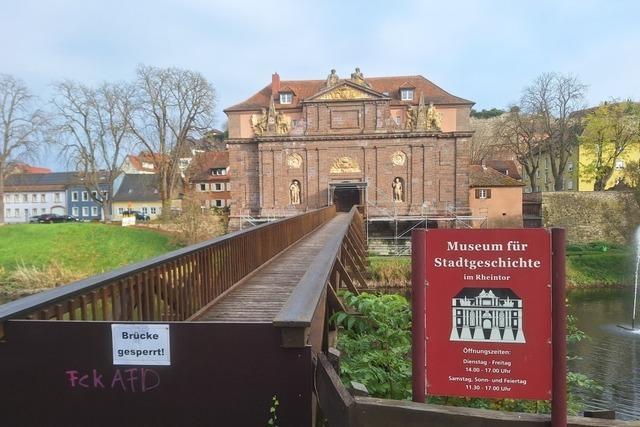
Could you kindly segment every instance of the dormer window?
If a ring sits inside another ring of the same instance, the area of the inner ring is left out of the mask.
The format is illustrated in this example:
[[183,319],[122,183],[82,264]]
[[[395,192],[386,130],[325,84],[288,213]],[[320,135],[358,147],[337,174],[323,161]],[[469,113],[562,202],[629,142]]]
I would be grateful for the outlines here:
[[142,168],[145,169],[153,169],[154,167],[153,163],[147,162],[142,162]]
[[280,104],[291,104],[292,102],[293,94],[290,92],[282,92],[279,94],[280,98]]
[[211,175],[226,175],[226,168],[214,168],[212,169],[211,170]]
[[412,89],[402,89],[400,90],[401,100],[406,101],[410,101],[414,99],[414,90]]

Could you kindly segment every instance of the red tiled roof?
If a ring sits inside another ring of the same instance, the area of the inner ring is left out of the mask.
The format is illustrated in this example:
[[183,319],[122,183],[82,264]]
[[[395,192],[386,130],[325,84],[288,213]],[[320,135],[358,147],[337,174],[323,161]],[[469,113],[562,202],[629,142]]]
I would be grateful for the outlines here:
[[[157,168],[156,167],[154,162],[154,158],[157,158],[158,154],[152,155],[147,153],[142,152],[138,156],[134,155],[129,155],[127,156],[132,167],[140,171],[149,171],[151,170],[155,172]],[[152,169],[146,168],[143,167],[143,163],[150,163],[154,165]]]
[[523,183],[505,175],[504,175],[492,168],[480,165],[469,165],[469,187],[521,187],[525,185]]
[[518,170],[516,162],[512,160],[501,160],[497,159],[495,160],[486,160],[485,165],[505,175],[517,180],[521,180],[522,178]]
[[[365,78],[366,82],[371,85],[371,89],[381,93],[387,93],[391,100],[391,105],[418,105],[420,94],[424,94],[426,104],[432,102],[436,105],[459,104],[473,105],[473,102],[450,94],[422,76],[378,77]],[[301,102],[326,89],[326,80],[282,80],[280,86],[289,88],[295,95],[291,104],[281,105],[275,100],[276,109],[292,109],[300,107]],[[268,107],[272,94],[271,83],[246,100],[224,110],[225,112],[236,111],[250,111]],[[401,86],[406,87],[415,87],[415,96],[413,101],[401,101],[399,90]],[[343,81],[351,81],[347,79]]]
[[188,173],[192,182],[211,181],[229,181],[229,175],[211,175],[211,169],[218,168],[228,168],[229,164],[229,155],[228,151],[218,151],[216,152],[209,152],[197,154],[190,165]]
[[35,174],[52,173],[51,169],[48,168],[32,166],[28,164],[24,163],[16,163],[14,165],[15,173]]

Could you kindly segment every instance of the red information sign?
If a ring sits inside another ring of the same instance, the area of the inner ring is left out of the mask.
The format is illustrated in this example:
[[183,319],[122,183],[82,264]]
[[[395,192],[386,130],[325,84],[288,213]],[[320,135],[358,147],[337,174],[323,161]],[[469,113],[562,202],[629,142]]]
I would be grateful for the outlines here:
[[531,399],[551,399],[551,243],[549,231],[542,229],[497,229],[475,230],[452,229],[448,230],[430,230],[426,232],[426,366],[427,394],[456,396]]

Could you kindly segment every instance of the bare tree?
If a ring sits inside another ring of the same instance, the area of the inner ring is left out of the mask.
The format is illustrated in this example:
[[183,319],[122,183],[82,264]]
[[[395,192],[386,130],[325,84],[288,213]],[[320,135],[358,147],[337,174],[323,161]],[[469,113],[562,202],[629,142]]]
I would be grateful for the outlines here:
[[62,153],[78,172],[83,186],[87,189],[93,200],[101,206],[104,220],[109,222],[112,212],[112,201],[114,182],[120,173],[120,169],[130,146],[131,136],[127,121],[133,108],[133,88],[126,84],[112,84],[106,83],[96,89],[71,81],[64,81],[56,85],[56,94],[52,102],[56,118],[53,129],[58,138],[58,142],[62,147]]
[[574,113],[584,108],[584,99],[587,87],[574,76],[555,73],[544,73],[535,79],[532,84],[526,87],[523,92],[520,104],[522,113],[534,118],[540,131],[538,136],[541,140],[544,150],[548,155],[554,180],[554,189],[558,191],[563,189],[563,178],[567,163],[573,150],[578,145],[579,119]]
[[537,121],[534,116],[524,114],[516,107],[512,107],[509,113],[504,114],[501,120],[497,123],[495,133],[501,147],[513,153],[527,175],[531,184],[531,191],[535,192],[539,191],[537,180],[537,172],[539,168],[540,159],[544,145],[545,138],[540,134]]
[[474,131],[471,147],[471,164],[482,164],[487,160],[494,158],[502,150],[500,138],[498,136],[497,131],[504,120],[504,116],[493,116],[489,118],[477,118],[471,117],[470,122],[471,129]]
[[4,182],[13,169],[13,163],[32,156],[38,149],[39,135],[47,119],[42,111],[34,107],[33,103],[35,99],[25,84],[12,76],[0,73],[0,115],[2,122],[2,141],[0,145],[0,223],[4,223]]
[[180,157],[187,147],[188,138],[200,136],[212,126],[215,103],[215,92],[213,87],[200,73],[176,68],[159,68],[147,66],[139,66],[137,70],[136,90],[137,94],[137,107],[129,119],[133,133],[149,153],[157,170],[158,184],[164,216],[170,212],[174,190],[180,176],[179,165]]

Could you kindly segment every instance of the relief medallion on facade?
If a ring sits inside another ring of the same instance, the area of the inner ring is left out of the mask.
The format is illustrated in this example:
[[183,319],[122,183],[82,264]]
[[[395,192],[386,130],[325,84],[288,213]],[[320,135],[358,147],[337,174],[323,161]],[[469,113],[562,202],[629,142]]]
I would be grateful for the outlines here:
[[343,156],[336,159],[332,165],[330,169],[330,173],[333,174],[351,173],[355,173],[362,172],[358,164],[355,160],[347,156]]
[[290,169],[300,169],[302,165],[302,157],[298,154],[294,153],[287,156],[287,164]]
[[404,166],[406,162],[406,155],[403,151],[398,151],[392,154],[391,158],[392,164],[395,166]]

